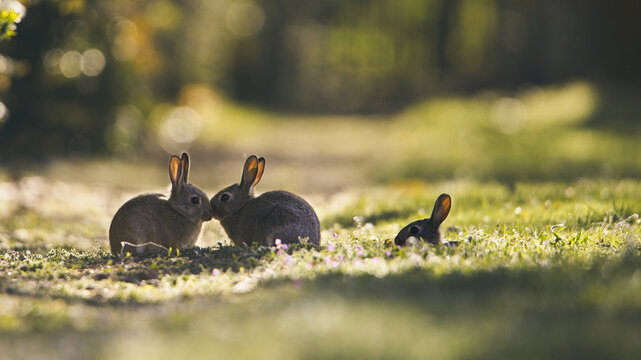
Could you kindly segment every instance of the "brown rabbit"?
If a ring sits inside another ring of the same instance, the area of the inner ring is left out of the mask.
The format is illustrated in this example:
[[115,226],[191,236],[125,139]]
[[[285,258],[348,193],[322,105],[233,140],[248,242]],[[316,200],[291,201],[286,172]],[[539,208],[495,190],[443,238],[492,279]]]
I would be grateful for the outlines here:
[[[431,217],[426,219],[418,220],[411,223],[401,229],[395,239],[395,244],[398,245],[403,246],[410,243],[415,243],[420,239],[426,242],[434,244],[438,244],[442,243],[442,237],[439,227],[449,214],[451,206],[451,197],[447,194],[441,194],[436,200]],[[453,243],[446,243],[451,246],[456,245]]]
[[113,218],[109,231],[111,250],[114,255],[122,255],[125,251],[140,255],[158,252],[172,248],[181,248],[193,246],[197,240],[201,230],[202,223],[212,219],[212,211],[207,197],[204,192],[187,182],[189,170],[189,156],[184,152],[181,159],[172,154],[169,163],[169,175],[172,186],[169,198],[161,194],[143,194],[133,198],[122,205]]
[[273,245],[276,239],[280,239],[285,244],[298,243],[300,238],[307,238],[310,243],[318,245],[320,241],[320,226],[319,221],[312,207],[304,200],[298,196],[285,191],[270,191],[257,197],[253,196],[253,190],[262,178],[266,160],[253,155],[247,158],[239,184],[234,184],[222,190],[210,199],[214,218],[219,220],[231,240],[237,245],[257,243],[261,245]]

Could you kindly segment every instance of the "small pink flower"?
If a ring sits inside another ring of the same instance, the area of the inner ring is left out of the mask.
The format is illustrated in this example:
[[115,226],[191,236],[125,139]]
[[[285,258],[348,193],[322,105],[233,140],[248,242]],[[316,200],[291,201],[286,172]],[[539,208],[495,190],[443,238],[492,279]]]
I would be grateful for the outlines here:
[[281,249],[286,251],[287,249],[288,251],[288,244],[282,244],[280,247]]
[[306,265],[307,270],[308,269],[311,269],[313,266],[314,265],[310,262],[309,261]]
[[338,258],[339,258],[340,261],[343,261],[344,259],[344,257],[341,253]]
[[391,257],[392,256],[391,251],[387,250],[385,253],[385,254],[387,257]]
[[335,269],[336,268],[339,266],[339,262],[338,260],[334,260],[333,262],[332,260],[332,265]]
[[212,271],[212,276],[216,276],[220,274],[220,270],[216,268],[215,267]]
[[335,245],[331,243],[329,245],[328,243],[327,249],[329,252],[333,252],[335,249]]
[[400,250],[401,250],[402,247],[399,245],[397,245],[397,249]]
[[363,249],[361,245],[359,245],[356,247],[357,251],[357,256],[362,257],[364,254]]
[[338,233],[334,232],[333,235],[334,238],[337,238],[338,237]]
[[281,244],[282,243],[281,239],[277,238],[276,237],[274,244],[277,246]]

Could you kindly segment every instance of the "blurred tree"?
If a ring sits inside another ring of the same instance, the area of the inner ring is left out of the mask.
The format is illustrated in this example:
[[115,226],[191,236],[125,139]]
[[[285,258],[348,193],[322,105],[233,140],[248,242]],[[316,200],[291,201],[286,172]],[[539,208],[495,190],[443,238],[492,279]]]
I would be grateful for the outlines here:
[[395,110],[425,96],[450,92],[474,92],[486,88],[513,88],[525,83],[545,84],[561,82],[578,77],[639,83],[639,69],[632,64],[641,61],[640,27],[631,14],[640,14],[638,1],[630,0],[603,2],[596,0],[565,0],[546,4],[533,0],[520,1],[492,0],[439,0],[307,1],[303,4],[297,1],[262,0],[257,2],[267,15],[264,29],[248,39],[236,40],[235,56],[230,73],[231,83],[237,85],[234,97],[251,102],[262,101],[272,106],[303,111],[334,112],[375,112]]
[[[0,152],[33,157],[73,153],[127,153],[154,139],[153,130],[191,84],[198,84],[243,102],[288,110],[311,112],[378,112],[393,111],[429,95],[456,92],[473,92],[488,88],[515,88],[524,83],[549,84],[579,77],[640,87],[641,33],[639,1],[560,0],[556,2],[492,0],[233,0],[93,0],[42,0],[29,2],[29,12],[20,25],[18,36],[0,45]],[[13,33],[12,14],[8,12],[0,27],[6,37]]]
[[[167,56],[161,58],[151,38],[156,35],[161,41],[166,22],[151,28],[148,19],[155,16],[172,18],[175,14],[155,14],[147,1],[127,1],[123,0],[86,2],[75,0],[33,2],[16,38],[2,47],[5,59],[15,65],[10,73],[5,74],[9,84],[2,89],[2,99],[11,114],[0,129],[0,151],[18,157],[43,157],[58,154],[89,154],[110,152],[118,149],[120,142],[110,148],[114,134],[126,139],[125,147],[132,149],[140,145],[143,140],[146,126],[145,113],[150,111],[154,103],[172,98],[176,92],[176,80],[168,76],[156,76],[168,66],[161,61],[172,59]],[[130,105],[136,110],[127,112],[122,109],[126,105]]]

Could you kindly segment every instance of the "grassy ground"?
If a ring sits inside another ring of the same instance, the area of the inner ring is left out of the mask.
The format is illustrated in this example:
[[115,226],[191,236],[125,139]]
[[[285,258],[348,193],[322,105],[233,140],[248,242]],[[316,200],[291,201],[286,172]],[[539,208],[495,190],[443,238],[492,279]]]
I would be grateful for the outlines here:
[[[616,116],[610,124],[601,120],[611,103],[590,84],[574,83],[549,89],[527,88],[510,98],[490,93],[464,99],[435,99],[393,116],[378,119],[354,117],[286,118],[227,105],[217,108],[201,93],[198,103],[183,102],[203,113],[202,135],[192,149],[191,179],[209,194],[238,179],[245,152],[268,156],[267,171],[258,191],[280,188],[301,193],[317,209],[323,228],[321,247],[233,248],[216,221],[206,224],[197,247],[159,258],[117,259],[108,254],[106,230],[117,207],[140,191],[163,191],[168,182],[164,155],[128,160],[59,161],[37,166],[11,166],[0,173],[0,358],[73,359],[185,358],[190,357],[291,359],[310,358],[457,358],[636,358],[641,349],[641,192],[638,127],[620,131]],[[461,242],[457,248],[428,245],[398,249],[391,244],[394,236],[408,221],[429,216],[435,198],[444,191],[453,196],[452,212],[443,225],[444,240]]]
[[[0,230],[0,342],[4,358],[118,359],[139,356],[162,358],[193,356],[286,358],[423,358],[428,354],[437,358],[634,358],[641,349],[638,339],[641,322],[641,224],[637,214],[641,209],[641,181],[578,181],[571,183],[517,183],[511,188],[495,183],[458,182],[418,183],[362,189],[316,202],[324,228],[321,247],[264,248],[244,249],[231,246],[215,222],[206,226],[198,247],[165,257],[139,260],[113,258],[106,249],[105,230],[122,193],[30,178],[16,184],[2,183],[3,221]],[[457,249],[428,245],[398,250],[390,242],[403,223],[425,216],[440,191],[453,194],[453,211],[444,224],[444,239],[462,241]]]

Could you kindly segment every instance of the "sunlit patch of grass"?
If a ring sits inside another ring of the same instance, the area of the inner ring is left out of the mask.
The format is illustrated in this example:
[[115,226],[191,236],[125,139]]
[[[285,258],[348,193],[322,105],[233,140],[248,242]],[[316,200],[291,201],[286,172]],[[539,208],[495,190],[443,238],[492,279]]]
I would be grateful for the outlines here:
[[[103,233],[109,221],[109,210],[87,213],[87,232],[79,231],[75,205],[61,196],[53,208],[22,205],[22,213],[9,212],[0,228],[0,322],[1,344],[11,341],[13,355],[42,352],[45,335],[74,346],[75,351],[56,350],[67,358],[126,358],[145,347],[162,359],[174,356],[173,343],[188,344],[188,354],[265,358],[338,357],[360,358],[383,357],[422,358],[427,353],[444,358],[481,357],[508,358],[524,352],[538,358],[554,354],[569,358],[592,354],[611,356],[636,354],[638,342],[630,342],[630,331],[641,324],[641,277],[638,270],[641,266],[641,182],[630,180],[581,180],[570,183],[481,183],[463,180],[439,183],[409,181],[348,191],[317,202],[323,225],[321,246],[301,245],[244,248],[232,246],[215,225],[205,227],[201,246],[160,257],[115,259],[108,251]],[[459,242],[457,247],[425,245],[397,249],[391,240],[405,222],[429,216],[435,198],[443,191],[453,195],[452,212],[443,225],[444,239]],[[118,191],[89,191],[70,185],[70,191],[89,203],[107,203],[103,197],[120,196]],[[68,232],[61,245],[47,246],[46,233],[55,234],[58,227]],[[17,227],[31,234],[41,230],[43,238],[16,239]],[[417,341],[414,334],[429,334],[429,341]],[[39,185],[46,189],[53,185],[43,180]],[[21,202],[21,193],[9,202]]]
[[[600,111],[604,105],[599,88],[588,82],[576,81],[549,87],[527,86],[514,93],[487,92],[467,97],[444,97],[429,99],[397,114],[376,116],[308,116],[276,113],[244,108],[229,102],[222,102],[215,121],[206,122],[203,134],[197,141],[198,148],[222,148],[233,153],[260,153],[272,159],[288,158],[289,162],[297,161],[298,173],[305,175],[304,179],[291,179],[293,188],[313,189],[324,185],[316,182],[305,184],[305,180],[323,173],[327,179],[339,178],[350,186],[360,182],[386,182],[396,179],[419,178],[434,180],[444,178],[476,178],[509,181],[574,179],[584,176],[636,176],[641,174],[640,164],[632,154],[641,151],[637,139],[638,128],[632,126],[627,134],[598,131],[585,127],[596,118],[611,115]],[[275,174],[276,169],[270,169],[281,183],[287,180],[287,174]],[[620,119],[607,119],[599,122],[618,124]],[[628,107],[633,104],[617,104]],[[307,163],[308,169],[300,169]],[[322,171],[313,169],[322,166]],[[333,166],[327,166],[329,160]]]

